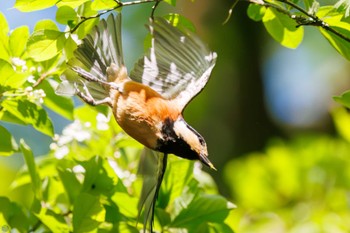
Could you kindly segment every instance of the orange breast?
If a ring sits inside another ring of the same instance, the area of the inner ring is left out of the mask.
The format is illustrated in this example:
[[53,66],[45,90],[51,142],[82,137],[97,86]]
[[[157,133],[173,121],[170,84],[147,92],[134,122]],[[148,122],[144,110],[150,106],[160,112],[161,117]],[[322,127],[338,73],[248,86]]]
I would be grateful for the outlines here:
[[127,81],[124,85],[122,93],[116,93],[113,103],[113,113],[118,123],[123,129],[127,133],[142,144],[152,149],[156,147],[157,142],[162,136],[161,131],[162,123],[167,118],[175,120],[180,114],[176,107],[169,100],[165,100],[162,96],[149,87],[139,83],[131,81]]

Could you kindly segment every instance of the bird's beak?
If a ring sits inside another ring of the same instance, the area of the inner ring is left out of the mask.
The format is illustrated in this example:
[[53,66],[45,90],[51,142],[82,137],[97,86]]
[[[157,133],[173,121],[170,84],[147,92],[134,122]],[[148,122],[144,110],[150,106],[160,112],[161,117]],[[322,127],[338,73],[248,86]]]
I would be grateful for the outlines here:
[[218,170],[214,167],[214,166],[209,160],[207,156],[204,154],[200,154],[199,159],[200,161],[212,169],[216,171]]

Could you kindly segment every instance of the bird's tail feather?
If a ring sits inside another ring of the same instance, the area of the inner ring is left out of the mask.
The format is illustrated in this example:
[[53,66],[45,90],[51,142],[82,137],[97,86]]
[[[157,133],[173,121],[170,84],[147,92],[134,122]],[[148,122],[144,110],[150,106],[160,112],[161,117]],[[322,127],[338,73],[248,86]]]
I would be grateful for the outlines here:
[[148,226],[151,233],[153,230],[153,226],[155,210],[155,207],[158,195],[163,179],[167,164],[168,155],[145,148],[141,157],[139,169],[139,173],[143,175],[143,184],[138,207],[139,217],[141,216],[141,213],[143,213],[143,231],[146,232]]

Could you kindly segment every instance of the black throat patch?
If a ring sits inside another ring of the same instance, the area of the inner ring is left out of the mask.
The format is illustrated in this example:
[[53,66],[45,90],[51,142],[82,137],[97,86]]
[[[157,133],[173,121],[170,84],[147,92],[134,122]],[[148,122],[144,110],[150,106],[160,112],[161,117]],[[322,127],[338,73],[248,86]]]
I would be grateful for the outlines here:
[[[167,117],[163,123],[163,125],[161,131],[163,138],[164,139],[158,139],[157,146],[156,150],[157,150],[164,153],[171,153],[176,155],[177,156],[188,159],[192,160],[199,159],[199,155],[194,151],[193,151],[188,143],[180,136],[175,133],[174,128],[174,121],[168,118]],[[189,129],[193,130],[190,126]],[[198,134],[195,130],[194,133]]]

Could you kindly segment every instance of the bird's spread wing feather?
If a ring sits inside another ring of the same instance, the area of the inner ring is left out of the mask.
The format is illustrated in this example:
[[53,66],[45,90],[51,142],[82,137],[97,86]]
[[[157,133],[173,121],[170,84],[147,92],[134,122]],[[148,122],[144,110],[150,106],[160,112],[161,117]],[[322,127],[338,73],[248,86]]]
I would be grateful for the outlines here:
[[198,37],[189,31],[185,32],[175,27],[163,18],[156,18],[148,27],[152,36],[152,45],[147,54],[136,63],[130,75],[131,79],[140,82],[149,86],[166,98],[176,100],[179,107],[183,109],[193,97],[194,97],[205,87],[216,61],[217,56],[215,52],[210,52],[208,49]]
[[108,92],[104,86],[101,83],[88,81],[87,78],[82,78],[81,76],[89,75],[90,80],[100,80],[105,82],[109,82],[114,80],[108,80],[107,69],[113,62],[118,70],[124,64],[121,43],[121,15],[117,13],[117,16],[110,14],[107,20],[102,19],[83,40],[74,53],[74,58],[69,60],[68,64],[71,68],[66,71],[62,76],[63,81],[56,91],[58,94],[69,95],[74,95],[76,88],[84,92],[88,90],[92,97],[96,100],[102,99],[108,96]]

